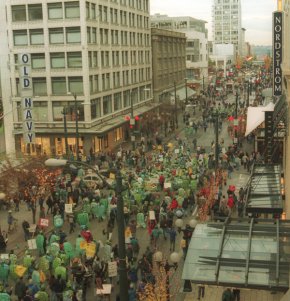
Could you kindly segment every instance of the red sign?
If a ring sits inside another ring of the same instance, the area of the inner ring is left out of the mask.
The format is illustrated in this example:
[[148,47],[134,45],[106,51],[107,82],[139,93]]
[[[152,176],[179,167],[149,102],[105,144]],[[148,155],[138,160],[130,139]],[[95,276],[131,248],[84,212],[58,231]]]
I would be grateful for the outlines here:
[[49,225],[49,219],[47,219],[41,218],[39,221],[39,226],[44,227],[48,227]]

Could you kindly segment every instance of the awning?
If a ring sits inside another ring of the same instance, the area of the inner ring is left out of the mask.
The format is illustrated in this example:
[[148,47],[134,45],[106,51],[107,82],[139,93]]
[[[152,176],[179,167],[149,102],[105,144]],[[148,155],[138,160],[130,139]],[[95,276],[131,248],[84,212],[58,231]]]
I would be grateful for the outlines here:
[[252,169],[249,184],[248,192],[246,196],[246,213],[250,213],[259,214],[263,213],[276,214],[282,214],[283,210],[282,188],[281,185],[281,169],[280,165],[270,164],[255,164]]
[[[186,100],[186,94],[185,87],[181,88],[176,91],[176,95],[180,102],[181,101],[182,101]],[[196,94],[196,92],[190,88],[187,87],[187,98],[188,98]],[[171,100],[173,99],[174,101],[174,91],[171,95]]]
[[265,121],[265,111],[273,111],[275,106],[272,102],[267,105],[268,106],[252,107],[248,107],[247,114],[247,120],[246,131],[245,136],[247,136]]
[[261,289],[273,291],[281,291],[285,292],[289,289],[290,237],[290,220],[262,219],[237,219],[225,218],[220,222],[197,225],[192,236],[183,268],[182,279],[190,281],[197,284],[203,284],[254,289]]
[[[124,119],[125,115],[120,115],[109,120],[96,126],[97,127],[92,128],[90,132],[92,132],[92,131],[97,135],[102,135],[116,128],[121,126],[128,121]],[[159,103],[153,103],[150,105],[143,105],[139,108],[134,108],[134,116],[142,115],[143,114],[154,109],[160,105]]]

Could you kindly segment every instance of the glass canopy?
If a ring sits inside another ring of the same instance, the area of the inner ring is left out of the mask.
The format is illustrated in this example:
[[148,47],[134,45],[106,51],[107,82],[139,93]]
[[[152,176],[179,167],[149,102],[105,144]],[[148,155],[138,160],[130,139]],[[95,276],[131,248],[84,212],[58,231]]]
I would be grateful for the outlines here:
[[290,220],[285,220],[243,219],[235,219],[225,218],[224,223],[218,223],[198,224],[195,229],[188,250],[183,270],[182,279],[198,283],[217,285],[281,291],[287,291],[289,287],[290,238]]
[[282,188],[281,185],[281,169],[279,165],[271,165],[255,164],[253,167],[250,179],[249,186],[246,197],[246,213],[265,213],[282,214],[283,210]]

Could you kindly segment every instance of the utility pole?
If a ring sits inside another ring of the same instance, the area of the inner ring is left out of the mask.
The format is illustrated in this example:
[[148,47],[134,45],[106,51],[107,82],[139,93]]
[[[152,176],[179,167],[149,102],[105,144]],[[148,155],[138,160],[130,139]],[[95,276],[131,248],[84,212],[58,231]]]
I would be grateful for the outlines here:
[[122,178],[120,170],[117,170],[116,175],[116,185],[117,207],[117,211],[118,233],[118,244],[119,262],[119,266],[118,270],[119,274],[120,299],[120,301],[129,301],[128,290],[128,279],[126,263],[126,257],[125,236],[124,213],[124,207],[122,195]]
[[131,132],[131,136],[132,150],[135,150],[135,139],[134,130],[135,126],[134,111],[134,106],[133,102],[132,91],[130,91],[130,99],[131,111],[130,124]]
[[68,148],[68,138],[67,125],[67,121],[66,117],[67,113],[67,109],[68,108],[64,107],[62,112],[63,116],[64,127],[64,131],[65,145],[65,150],[66,158],[68,158],[69,149]]
[[178,127],[178,119],[177,104],[177,97],[176,86],[176,82],[174,82],[174,89],[175,105],[175,120],[176,130]]

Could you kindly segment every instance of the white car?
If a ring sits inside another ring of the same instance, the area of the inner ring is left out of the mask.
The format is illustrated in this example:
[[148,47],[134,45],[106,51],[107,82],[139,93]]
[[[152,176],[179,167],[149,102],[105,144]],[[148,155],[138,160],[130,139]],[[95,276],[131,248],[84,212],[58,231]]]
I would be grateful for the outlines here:
[[99,188],[103,188],[104,184],[104,182],[100,176],[94,173],[89,173],[83,177],[83,182],[90,188],[94,189]]

